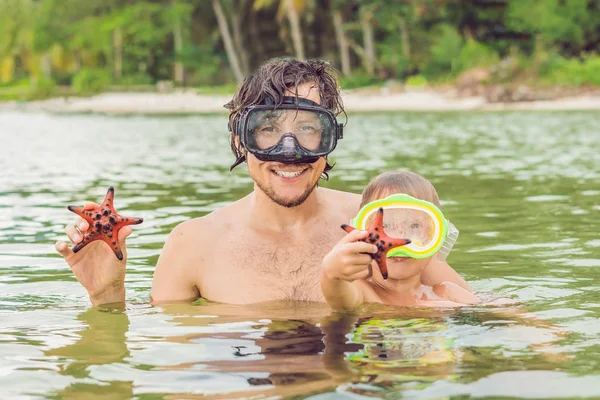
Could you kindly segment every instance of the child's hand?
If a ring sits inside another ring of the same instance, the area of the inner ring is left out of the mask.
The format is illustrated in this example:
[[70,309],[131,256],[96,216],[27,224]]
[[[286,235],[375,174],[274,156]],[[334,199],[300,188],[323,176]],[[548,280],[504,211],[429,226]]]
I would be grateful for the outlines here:
[[356,280],[369,278],[372,274],[372,270],[371,266],[372,258],[369,253],[374,253],[378,250],[375,245],[360,241],[362,239],[368,236],[368,231],[354,230],[341,239],[327,255],[323,258],[323,272],[327,278],[334,280],[342,280],[351,282]]

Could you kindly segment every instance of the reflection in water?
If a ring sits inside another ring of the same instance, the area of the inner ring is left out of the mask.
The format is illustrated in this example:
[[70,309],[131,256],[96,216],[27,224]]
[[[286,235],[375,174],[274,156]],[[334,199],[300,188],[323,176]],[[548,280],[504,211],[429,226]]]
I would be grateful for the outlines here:
[[415,367],[452,362],[455,358],[452,350],[453,346],[453,340],[444,336],[444,332],[447,328],[442,321],[435,321],[419,318],[421,319],[371,319],[360,321],[353,335],[353,341],[364,344],[365,348],[360,352],[349,356],[350,360],[358,366],[377,369],[381,368],[386,369],[411,369]]
[[123,310],[113,309],[91,309],[80,314],[77,319],[82,322],[86,328],[76,333],[81,337],[75,343],[46,351],[44,354],[48,357],[60,359],[59,374],[78,378],[78,382],[70,385],[57,393],[60,398],[69,399],[85,398],[104,399],[130,398],[133,394],[133,381],[81,383],[91,376],[90,366],[123,363],[129,355],[126,343],[126,336],[129,326],[129,319]]
[[[173,118],[84,116],[0,113],[0,171],[0,398],[239,398],[255,396],[307,397],[332,392],[360,393],[373,397],[417,397],[440,398],[451,396],[600,397],[600,310],[598,274],[600,263],[600,190],[600,143],[596,134],[600,116],[597,112],[509,113],[388,113],[353,116],[331,160],[336,164],[325,187],[360,192],[369,179],[386,169],[409,168],[429,178],[439,191],[444,212],[462,232],[448,261],[478,290],[515,298],[523,303],[522,309],[410,310],[368,306],[356,314],[333,313],[316,303],[281,303],[242,307],[202,302],[154,307],[146,306],[155,263],[168,233],[181,221],[206,214],[247,194],[253,185],[243,168],[229,173],[230,153],[223,115]],[[71,216],[64,206],[102,197],[110,184],[116,187],[119,211],[146,219],[128,240],[128,310],[90,310],[87,295],[52,248]],[[89,153],[89,138],[102,136],[107,144]]]

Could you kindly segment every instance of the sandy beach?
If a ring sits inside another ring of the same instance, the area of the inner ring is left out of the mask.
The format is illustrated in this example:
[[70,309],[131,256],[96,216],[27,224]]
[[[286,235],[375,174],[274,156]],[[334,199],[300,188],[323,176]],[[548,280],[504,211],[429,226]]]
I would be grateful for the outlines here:
[[[460,97],[453,94],[428,90],[419,90],[396,92],[381,90],[358,90],[343,92],[343,101],[347,112],[400,111],[464,111],[515,110],[600,110],[600,92],[551,100],[498,103],[487,102],[483,96]],[[90,97],[55,98],[41,101],[23,102],[0,102],[0,110],[64,113],[140,114],[194,114],[227,112],[222,106],[231,99],[231,95],[203,95],[194,90],[182,90],[169,93],[106,93]]]

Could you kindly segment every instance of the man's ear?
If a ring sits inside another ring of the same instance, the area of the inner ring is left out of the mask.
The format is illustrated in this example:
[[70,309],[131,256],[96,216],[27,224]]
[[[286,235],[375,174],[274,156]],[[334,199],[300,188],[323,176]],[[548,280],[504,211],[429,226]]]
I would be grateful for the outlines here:
[[241,145],[240,139],[238,135],[233,134],[233,139],[232,139],[235,146],[241,154],[245,155],[247,154],[247,150]]

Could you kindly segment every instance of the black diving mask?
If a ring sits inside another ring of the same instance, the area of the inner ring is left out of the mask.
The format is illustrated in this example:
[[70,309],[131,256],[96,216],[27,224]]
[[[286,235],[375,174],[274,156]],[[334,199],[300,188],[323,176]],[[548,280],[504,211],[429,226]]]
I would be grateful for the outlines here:
[[[335,149],[338,140],[343,137],[343,125],[338,122],[333,112],[308,99],[292,97],[284,97],[281,104],[276,105],[271,99],[267,99],[260,104],[251,106],[244,109],[235,124],[235,133],[239,138],[241,145],[261,161],[273,161],[291,164],[312,163],[329,154]],[[232,169],[245,160],[244,156],[238,158]]]

